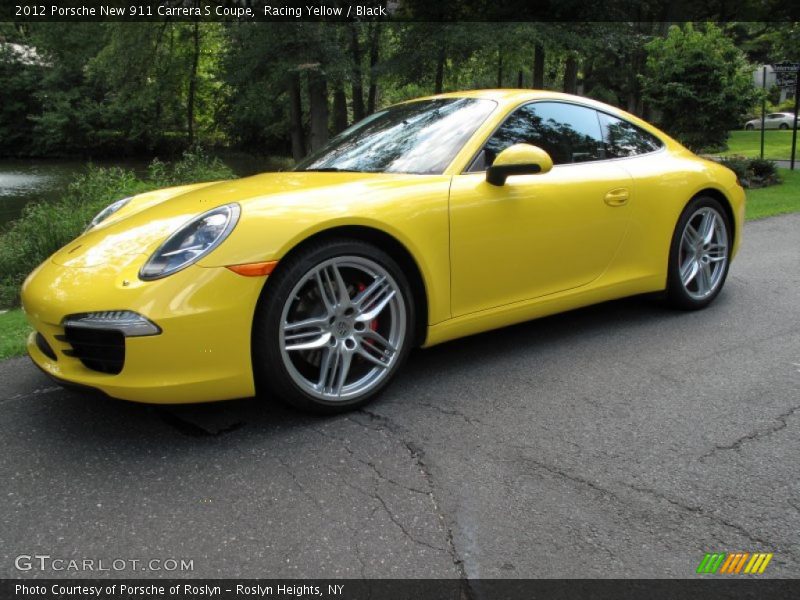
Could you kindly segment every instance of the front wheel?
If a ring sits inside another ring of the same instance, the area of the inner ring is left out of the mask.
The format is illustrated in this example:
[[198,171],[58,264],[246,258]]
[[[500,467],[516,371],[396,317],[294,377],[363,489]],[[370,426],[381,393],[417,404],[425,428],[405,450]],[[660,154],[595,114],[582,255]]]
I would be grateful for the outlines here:
[[409,352],[415,329],[413,299],[407,279],[393,258],[373,245],[356,240],[327,240],[313,245],[288,258],[267,288],[257,310],[253,336],[253,368],[258,391],[266,391],[298,408],[315,412],[334,413],[352,409],[373,399],[393,377]]
[[787,130],[789,129],[789,125],[785,123],[781,123],[779,126],[779,129],[782,130]]
[[692,310],[703,308],[712,302],[722,288],[728,272],[732,243],[731,226],[727,215],[717,199],[706,196],[694,198],[687,206],[678,221],[671,244],[668,271],[667,297],[670,303],[677,308]]
[[754,130],[754,125],[750,124],[748,124],[745,126],[745,130],[750,131]]

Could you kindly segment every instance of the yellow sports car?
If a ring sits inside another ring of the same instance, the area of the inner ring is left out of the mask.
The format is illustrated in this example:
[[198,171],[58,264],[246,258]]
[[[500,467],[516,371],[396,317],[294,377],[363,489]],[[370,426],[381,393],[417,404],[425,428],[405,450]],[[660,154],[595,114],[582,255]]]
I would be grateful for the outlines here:
[[115,398],[154,403],[202,402],[258,395],[278,397],[302,409],[331,412],[353,408],[373,398],[395,375],[411,349],[619,297],[662,290],[673,305],[686,310],[705,307],[719,294],[741,237],[746,194],[731,170],[696,156],[650,124],[616,108],[584,98],[546,91],[487,90],[438,95],[392,106],[356,123],[291,171],[155,191],[115,202],[96,217],[85,233],[52,256],[28,277],[22,292],[24,310],[35,330],[27,346],[34,363],[59,381],[98,389]]

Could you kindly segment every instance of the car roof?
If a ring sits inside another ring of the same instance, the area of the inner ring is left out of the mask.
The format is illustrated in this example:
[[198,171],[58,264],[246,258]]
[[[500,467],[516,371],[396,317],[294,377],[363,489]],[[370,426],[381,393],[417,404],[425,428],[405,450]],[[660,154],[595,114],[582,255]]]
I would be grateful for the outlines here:
[[556,100],[577,103],[626,118],[633,116],[619,108],[585,97],[548,90],[528,89],[481,89],[450,92],[413,99],[408,102],[445,98],[471,98],[492,100],[504,107],[511,105],[515,106],[534,100]]
[[548,90],[526,89],[479,89],[477,90],[468,90],[442,93],[422,98],[417,98],[417,100],[425,100],[443,98],[475,98],[493,100],[497,102],[504,103],[511,102],[516,103],[539,99],[572,99],[583,102],[590,99]]

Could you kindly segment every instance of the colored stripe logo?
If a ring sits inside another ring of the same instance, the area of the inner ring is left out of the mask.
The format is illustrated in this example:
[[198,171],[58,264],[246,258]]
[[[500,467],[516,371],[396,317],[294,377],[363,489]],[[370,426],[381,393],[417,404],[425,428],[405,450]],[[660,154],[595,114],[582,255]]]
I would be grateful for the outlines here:
[[773,553],[757,553],[740,552],[736,553],[706,553],[697,568],[696,573],[701,574],[763,574],[767,566],[773,557]]

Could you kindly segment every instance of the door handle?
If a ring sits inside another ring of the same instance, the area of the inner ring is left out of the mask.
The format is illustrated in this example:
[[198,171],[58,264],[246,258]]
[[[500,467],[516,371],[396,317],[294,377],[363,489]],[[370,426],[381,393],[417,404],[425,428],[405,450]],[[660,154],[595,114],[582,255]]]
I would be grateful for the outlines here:
[[604,201],[608,206],[615,207],[624,206],[629,201],[629,191],[625,188],[618,188],[610,191],[604,196]]

